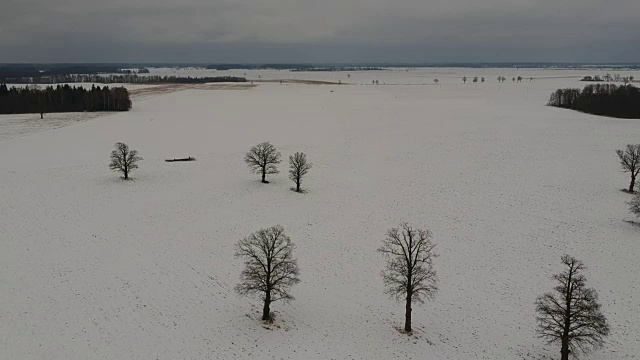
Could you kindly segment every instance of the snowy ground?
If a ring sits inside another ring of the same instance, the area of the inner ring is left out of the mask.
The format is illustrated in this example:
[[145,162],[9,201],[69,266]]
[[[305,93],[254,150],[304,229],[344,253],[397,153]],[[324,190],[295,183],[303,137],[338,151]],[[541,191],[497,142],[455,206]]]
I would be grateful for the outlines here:
[[[542,77],[531,82],[498,84],[495,77],[520,75],[511,69],[430,69],[390,72],[384,83],[419,83],[429,72],[440,71],[441,86],[312,85],[265,83],[244,91],[189,89],[135,99],[133,111],[99,117],[62,128],[0,138],[0,351],[6,359],[233,359],[238,358],[335,359],[549,359],[560,352],[535,337],[534,300],[554,286],[548,276],[560,270],[559,258],[565,251],[586,262],[589,283],[598,290],[613,332],[605,348],[584,359],[637,359],[640,353],[640,228],[632,226],[625,206],[627,175],[619,173],[614,149],[640,141],[640,121],[611,119],[543,106],[553,89],[580,86],[574,77],[555,78],[556,71],[522,70],[522,77],[534,72]],[[414,307],[415,336],[406,337],[395,330],[403,321],[403,305],[385,297],[379,273],[383,265],[376,250],[388,229],[402,221],[432,230],[437,247],[440,291],[433,301]],[[233,257],[235,242],[257,229],[281,223],[294,242],[303,281],[292,290],[297,299],[289,304],[276,303],[277,323],[266,330],[259,321],[260,300],[238,297],[234,292],[242,263]],[[315,165],[303,185],[309,190],[304,196],[291,191],[284,164],[267,186],[249,172],[241,158],[251,145],[269,140],[285,155],[304,150]],[[107,168],[109,153],[116,141],[126,141],[145,158],[131,182],[122,181]],[[487,76],[487,84],[461,84],[461,76]],[[332,80],[345,73],[313,73],[311,80]],[[164,163],[165,158],[196,156],[193,163]],[[368,74],[352,74],[353,83],[369,84]],[[264,71],[260,77],[277,79],[275,72]],[[14,117],[0,116],[1,125]]]

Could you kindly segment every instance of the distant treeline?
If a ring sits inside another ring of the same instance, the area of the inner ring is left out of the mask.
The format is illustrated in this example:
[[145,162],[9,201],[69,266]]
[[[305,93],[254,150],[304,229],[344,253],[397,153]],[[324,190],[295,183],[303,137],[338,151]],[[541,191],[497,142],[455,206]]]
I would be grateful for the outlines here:
[[72,87],[68,85],[49,86],[44,89],[33,87],[18,88],[14,87],[9,88],[4,84],[0,84],[0,114],[37,113],[41,114],[55,112],[63,112],[128,111],[132,104],[127,89],[123,87],[115,87],[111,89],[106,86],[101,88],[94,86],[88,90],[82,87]]
[[385,67],[371,66],[359,66],[331,65],[303,64],[216,64],[207,66],[206,69],[223,71],[228,70],[279,70],[302,71],[321,71],[325,72],[330,71],[362,71],[381,70],[385,70]]
[[146,74],[150,73],[150,70],[146,68],[141,68],[139,69],[119,69],[117,72],[117,73],[122,74]]
[[338,66],[334,67],[321,67],[301,68],[291,69],[291,71],[296,72],[304,71],[307,72],[313,72],[315,71],[320,72],[343,72],[350,71],[348,72],[365,71],[380,71],[385,70],[385,68],[379,67],[341,67]]
[[548,105],[562,108],[566,108],[592,114],[622,118],[640,118],[640,89],[630,85],[617,86],[612,84],[593,84],[585,86],[584,90],[576,89],[560,89],[552,93]]
[[228,70],[236,70],[240,69],[245,70],[263,70],[267,69],[276,70],[286,70],[297,69],[310,68],[315,67],[314,65],[304,64],[215,64],[206,66],[206,69],[223,71]]
[[80,64],[76,65],[72,64],[50,64],[46,65],[30,64],[15,64],[11,65],[0,65],[0,81],[7,82],[2,79],[28,77],[53,76],[75,74],[101,74],[116,73],[120,71],[122,67],[115,65],[104,64],[100,65],[88,64]]
[[190,77],[162,76],[138,76],[137,74],[125,75],[92,75],[72,74],[70,75],[61,75],[29,77],[7,78],[0,78],[0,82],[20,84],[45,84],[68,83],[99,83],[103,84],[118,83],[149,84],[172,83],[185,84],[206,83],[229,82],[246,82],[246,78],[227,76],[194,78]]
[[622,76],[619,74],[614,74],[612,75],[608,73],[602,76],[598,75],[592,76],[584,76],[580,81],[595,82],[624,82],[625,84],[634,81],[634,76]]

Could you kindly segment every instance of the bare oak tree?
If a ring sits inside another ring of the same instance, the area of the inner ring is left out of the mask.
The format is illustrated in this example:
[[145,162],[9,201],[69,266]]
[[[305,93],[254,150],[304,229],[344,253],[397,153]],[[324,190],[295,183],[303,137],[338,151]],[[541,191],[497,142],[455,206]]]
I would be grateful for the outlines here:
[[293,155],[290,155],[289,160],[290,167],[289,174],[290,179],[296,183],[296,192],[301,192],[301,183],[302,179],[308,172],[312,168],[312,164],[307,162],[306,154],[301,152],[297,152]]
[[382,273],[384,283],[386,288],[385,292],[393,298],[405,301],[405,323],[404,330],[411,333],[411,303],[416,302],[423,303],[425,298],[431,298],[437,290],[437,277],[433,264],[433,260],[437,256],[434,251],[435,245],[431,240],[431,234],[428,230],[414,229],[407,223],[402,223],[399,228],[393,228],[389,230],[383,244],[378,250],[384,255],[386,262],[386,268]]
[[629,172],[631,176],[631,180],[628,191],[633,194],[636,179],[640,171],[640,144],[634,145],[629,144],[624,150],[615,150],[620,160],[621,172]]
[[564,255],[561,259],[566,268],[562,273],[553,275],[553,279],[557,282],[554,292],[547,293],[539,297],[536,301],[536,306],[539,337],[546,339],[548,343],[561,343],[561,360],[569,360],[569,353],[575,353],[578,349],[584,352],[602,346],[604,339],[609,333],[609,328],[605,316],[600,312],[601,305],[597,302],[598,296],[594,289],[586,287],[586,279],[582,272],[585,268],[583,263],[568,255]]
[[275,147],[268,142],[265,142],[252,147],[248,153],[247,152],[244,159],[247,164],[253,173],[261,174],[262,179],[262,183],[267,183],[266,178],[266,174],[275,174],[279,173],[277,166],[280,162],[281,153],[277,151]]
[[115,143],[115,150],[112,151],[110,156],[111,160],[109,167],[112,171],[116,171],[122,173],[124,179],[128,179],[131,171],[138,168],[137,162],[144,159],[138,155],[138,150],[129,150],[129,146],[121,142]]
[[245,268],[241,274],[241,282],[234,288],[241,296],[252,295],[263,296],[264,303],[263,307],[262,320],[271,320],[270,303],[280,300],[289,301],[294,299],[288,291],[291,286],[299,282],[299,271],[296,259],[291,258],[294,246],[289,237],[285,235],[283,226],[278,225],[266,229],[262,229],[239,241],[237,245],[235,256],[244,259]]

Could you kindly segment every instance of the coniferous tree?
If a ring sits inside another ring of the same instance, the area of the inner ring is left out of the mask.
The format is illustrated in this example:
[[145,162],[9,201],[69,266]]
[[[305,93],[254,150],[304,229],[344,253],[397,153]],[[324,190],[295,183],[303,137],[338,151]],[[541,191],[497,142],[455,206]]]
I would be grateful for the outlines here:
[[131,107],[131,102],[128,91],[123,87],[118,87],[111,89],[107,87],[101,88],[93,86],[88,90],[82,87],[72,87],[67,84],[47,87],[43,89],[31,86],[20,89],[13,87],[9,89],[3,83],[0,87],[0,113],[6,114],[19,113],[39,113],[43,117],[44,113],[63,112],[104,111],[128,111]]

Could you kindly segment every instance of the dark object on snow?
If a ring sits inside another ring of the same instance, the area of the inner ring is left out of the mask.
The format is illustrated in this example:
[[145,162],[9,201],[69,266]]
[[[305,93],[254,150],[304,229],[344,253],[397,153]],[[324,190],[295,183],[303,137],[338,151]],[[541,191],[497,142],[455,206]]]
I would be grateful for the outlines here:
[[169,159],[165,159],[166,162],[180,162],[193,161],[197,160],[193,157],[188,157],[186,158],[179,158]]

